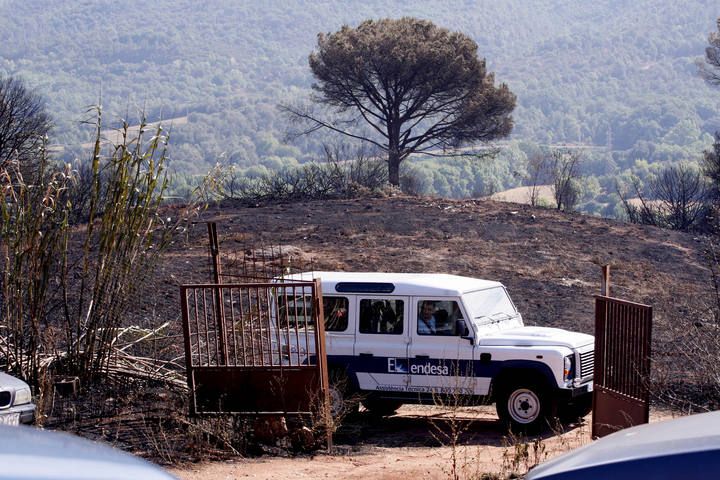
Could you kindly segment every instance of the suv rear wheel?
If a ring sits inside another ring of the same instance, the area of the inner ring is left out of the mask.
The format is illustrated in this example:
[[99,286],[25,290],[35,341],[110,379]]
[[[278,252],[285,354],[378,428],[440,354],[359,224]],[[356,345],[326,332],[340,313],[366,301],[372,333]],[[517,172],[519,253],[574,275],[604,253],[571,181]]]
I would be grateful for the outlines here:
[[332,370],[329,376],[330,386],[329,384],[330,411],[331,415],[336,422],[340,422],[344,418],[348,416],[357,413],[359,405],[359,397],[352,387],[346,372],[339,370]]
[[388,416],[394,414],[401,405],[402,407],[402,402],[395,400],[372,398],[367,398],[362,401],[363,406],[373,415],[382,416]]

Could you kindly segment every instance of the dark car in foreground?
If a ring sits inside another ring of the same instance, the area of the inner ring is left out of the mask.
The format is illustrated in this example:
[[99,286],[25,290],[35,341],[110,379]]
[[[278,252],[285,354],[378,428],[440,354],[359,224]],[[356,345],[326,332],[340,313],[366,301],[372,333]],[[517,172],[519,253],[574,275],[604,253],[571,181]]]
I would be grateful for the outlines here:
[[103,480],[117,479],[146,480],[166,480],[175,478],[153,464],[105,445],[87,440],[70,434],[41,430],[27,426],[18,426],[12,427],[0,425],[0,480],[31,480],[80,480],[84,479]]
[[720,411],[717,411],[637,426],[619,431],[586,446],[551,460],[533,469],[527,476],[526,480],[589,480],[604,479],[618,480],[641,479],[678,479],[687,480],[716,478],[720,477]]
[[32,402],[32,397],[30,387],[23,381],[0,371],[0,425],[9,425],[28,424],[33,422],[35,417],[35,406]]

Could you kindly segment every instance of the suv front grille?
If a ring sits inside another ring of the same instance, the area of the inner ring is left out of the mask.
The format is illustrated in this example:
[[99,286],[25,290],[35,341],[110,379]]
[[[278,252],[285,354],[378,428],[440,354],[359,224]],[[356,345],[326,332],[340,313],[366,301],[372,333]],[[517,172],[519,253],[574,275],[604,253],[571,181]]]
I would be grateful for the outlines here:
[[585,378],[593,375],[594,371],[594,352],[592,349],[591,351],[580,353],[580,378]]
[[11,397],[11,393],[7,391],[0,391],[0,409],[7,408],[10,406],[12,398]]

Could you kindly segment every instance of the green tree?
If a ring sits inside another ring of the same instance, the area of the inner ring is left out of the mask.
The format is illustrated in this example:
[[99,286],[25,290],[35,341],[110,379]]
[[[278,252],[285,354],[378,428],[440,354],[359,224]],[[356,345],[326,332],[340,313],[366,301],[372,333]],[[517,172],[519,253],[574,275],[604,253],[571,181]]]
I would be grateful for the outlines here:
[[506,136],[511,132],[513,124],[511,113],[515,106],[515,96],[505,84],[495,87],[493,74],[486,71],[485,61],[478,57],[476,43],[466,35],[435,26],[432,22],[407,17],[398,19],[367,20],[355,28],[345,26],[335,33],[318,35],[317,49],[309,56],[309,64],[316,81],[314,101],[326,108],[322,112],[285,105],[283,109],[304,126],[298,133],[303,134],[325,129],[373,144],[387,154],[390,184],[399,185],[399,169],[401,162],[417,151],[445,157],[448,152],[459,154],[458,148],[479,141],[488,141]]

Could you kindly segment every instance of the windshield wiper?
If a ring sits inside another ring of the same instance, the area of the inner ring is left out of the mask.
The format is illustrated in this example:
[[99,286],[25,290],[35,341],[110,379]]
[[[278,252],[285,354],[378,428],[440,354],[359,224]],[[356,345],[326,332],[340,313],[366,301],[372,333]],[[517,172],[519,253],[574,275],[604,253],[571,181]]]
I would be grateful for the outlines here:
[[490,315],[485,315],[474,317],[474,320],[486,319],[490,321],[486,323],[499,323],[503,321],[512,319],[517,317],[517,313],[512,314],[505,312],[497,312]]

